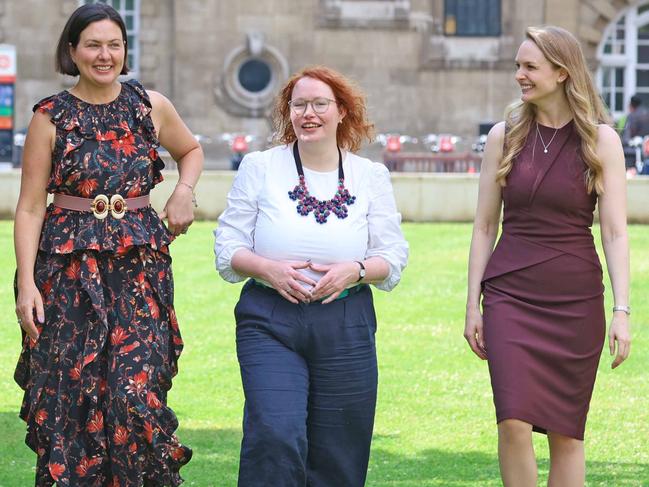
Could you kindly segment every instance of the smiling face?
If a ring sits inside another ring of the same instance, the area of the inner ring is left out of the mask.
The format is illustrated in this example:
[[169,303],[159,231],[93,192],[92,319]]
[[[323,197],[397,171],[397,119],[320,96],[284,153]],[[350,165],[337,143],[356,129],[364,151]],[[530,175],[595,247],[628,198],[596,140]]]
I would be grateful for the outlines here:
[[567,74],[564,69],[556,67],[544,56],[542,52],[534,42],[530,40],[526,40],[521,44],[516,57],[516,63],[517,69],[515,78],[521,88],[522,93],[521,98],[522,101],[537,104],[547,98],[560,94],[563,89],[563,82],[567,79]]
[[[337,103],[331,102],[324,113],[315,113],[312,103],[306,103],[306,109],[302,112],[297,112],[291,108],[290,112],[291,122],[298,142],[331,142],[336,143],[336,136],[338,124],[344,116]],[[311,101],[315,99],[337,100],[330,86],[318,79],[303,77],[297,81],[293,89],[291,99],[292,101],[299,100]]]
[[95,85],[104,86],[114,83],[122,70],[124,63],[125,50],[124,41],[120,27],[115,22],[105,19],[91,23],[81,32],[77,46],[70,46],[70,54],[80,73],[80,78]]

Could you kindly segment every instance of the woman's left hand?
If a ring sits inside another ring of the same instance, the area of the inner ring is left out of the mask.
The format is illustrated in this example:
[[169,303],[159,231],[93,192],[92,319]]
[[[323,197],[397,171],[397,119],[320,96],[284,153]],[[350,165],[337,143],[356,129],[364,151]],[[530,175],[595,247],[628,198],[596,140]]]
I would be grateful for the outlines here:
[[355,262],[346,262],[327,265],[311,264],[310,268],[317,272],[321,272],[325,273],[312,290],[311,296],[311,300],[319,300],[325,298],[321,303],[327,304],[335,300],[348,285],[357,281],[359,274],[359,264]]
[[187,233],[187,230],[194,220],[194,211],[193,194],[191,188],[182,184],[178,184],[170,197],[166,203],[164,209],[159,215],[161,219],[167,219],[167,226],[170,232],[176,236]]
[[[612,370],[617,367],[629,356],[631,340],[630,335],[628,319],[628,315],[623,312],[614,312],[609,331],[609,347],[611,356],[616,355],[611,365]],[[616,352],[616,341],[617,343],[617,355]]]

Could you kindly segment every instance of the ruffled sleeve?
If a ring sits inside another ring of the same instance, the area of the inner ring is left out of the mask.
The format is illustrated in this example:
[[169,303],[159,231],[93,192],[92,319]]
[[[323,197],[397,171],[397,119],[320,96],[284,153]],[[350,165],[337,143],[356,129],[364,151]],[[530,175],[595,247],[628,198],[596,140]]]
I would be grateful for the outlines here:
[[72,106],[65,99],[66,92],[63,92],[47,97],[41,100],[33,106],[32,111],[44,113],[50,116],[51,123],[55,125],[57,129],[65,133],[63,136],[57,136],[55,139],[55,147],[53,153],[53,161],[63,156],[81,145],[83,138],[73,129],[81,127],[79,121]]
[[72,130],[74,127],[79,125],[78,120],[72,116],[70,104],[64,101],[64,92],[61,93],[49,96],[41,100],[34,105],[32,109],[33,113],[37,111],[50,115],[52,123],[58,127],[65,130]]
[[132,106],[136,125],[142,125],[145,137],[150,145],[150,157],[152,161],[154,174],[154,184],[160,183],[163,179],[161,171],[164,169],[165,165],[157,150],[161,146],[150,114],[152,110],[152,105],[149,97],[142,85],[135,78],[124,82],[124,87],[134,93]]
[[400,229],[401,215],[397,209],[390,178],[389,172],[383,164],[373,163],[371,168],[370,185],[370,200],[368,212],[368,219],[369,237],[366,257],[381,257],[389,264],[389,273],[385,280],[376,284],[377,288],[387,291],[391,290],[400,282],[401,274],[407,263],[409,250],[409,246]]
[[233,255],[240,249],[254,250],[254,233],[258,212],[258,200],[265,176],[266,161],[262,152],[254,152],[246,155],[242,161],[227,197],[227,204],[225,209],[218,219],[218,226],[214,232],[215,242],[216,269],[224,280],[234,283],[244,280],[247,276],[242,276],[232,269],[231,263]]

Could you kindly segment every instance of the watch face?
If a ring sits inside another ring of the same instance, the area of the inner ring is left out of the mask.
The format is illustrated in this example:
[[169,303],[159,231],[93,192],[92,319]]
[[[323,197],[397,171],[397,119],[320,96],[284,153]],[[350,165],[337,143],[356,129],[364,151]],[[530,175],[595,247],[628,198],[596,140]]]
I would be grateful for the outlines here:
[[361,268],[359,272],[360,277],[361,279],[365,277],[366,273],[365,269],[363,268]]

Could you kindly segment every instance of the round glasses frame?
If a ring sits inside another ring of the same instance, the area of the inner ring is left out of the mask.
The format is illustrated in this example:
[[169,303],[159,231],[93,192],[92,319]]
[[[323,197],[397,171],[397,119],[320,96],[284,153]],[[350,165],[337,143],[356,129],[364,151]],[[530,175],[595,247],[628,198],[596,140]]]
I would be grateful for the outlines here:
[[294,100],[291,100],[287,103],[296,115],[303,115],[306,111],[310,104],[314,113],[319,114],[323,114],[328,110],[331,103],[337,104],[337,101],[335,100],[323,97],[319,97],[311,100],[303,99],[299,98]]

